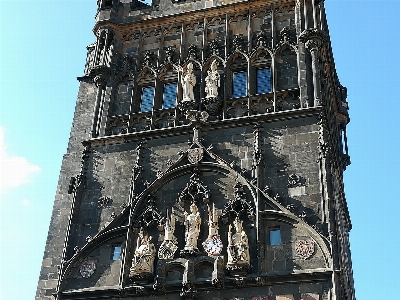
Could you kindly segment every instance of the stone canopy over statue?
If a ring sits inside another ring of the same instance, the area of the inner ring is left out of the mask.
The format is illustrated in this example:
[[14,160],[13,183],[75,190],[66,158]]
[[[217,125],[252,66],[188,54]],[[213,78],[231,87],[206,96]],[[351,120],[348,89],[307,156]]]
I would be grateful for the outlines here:
[[154,263],[156,251],[154,244],[151,241],[151,237],[141,228],[137,238],[136,249],[132,261],[132,266],[130,270],[130,277],[134,279],[142,279],[152,277],[154,269]]

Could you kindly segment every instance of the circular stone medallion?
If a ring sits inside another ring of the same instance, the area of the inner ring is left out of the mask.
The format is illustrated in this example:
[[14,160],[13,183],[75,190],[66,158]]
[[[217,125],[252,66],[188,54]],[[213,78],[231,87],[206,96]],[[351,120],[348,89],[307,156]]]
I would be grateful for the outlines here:
[[94,273],[96,269],[96,262],[93,260],[86,260],[81,264],[80,269],[80,274],[81,274],[83,278],[87,278],[91,277]]

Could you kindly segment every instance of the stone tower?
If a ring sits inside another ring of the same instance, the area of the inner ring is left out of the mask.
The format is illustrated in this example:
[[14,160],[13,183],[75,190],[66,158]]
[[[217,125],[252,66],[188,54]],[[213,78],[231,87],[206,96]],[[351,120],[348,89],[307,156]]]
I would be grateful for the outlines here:
[[80,85],[68,148],[63,160],[37,293],[36,299],[111,299],[314,300],[355,300],[349,242],[350,220],[344,193],[343,172],[350,163],[347,147],[346,128],[349,120],[346,90],[338,81],[333,58],[323,0],[153,0],[151,5],[135,0],[99,0],[94,31],[97,40],[89,46],[84,75],[79,78]]

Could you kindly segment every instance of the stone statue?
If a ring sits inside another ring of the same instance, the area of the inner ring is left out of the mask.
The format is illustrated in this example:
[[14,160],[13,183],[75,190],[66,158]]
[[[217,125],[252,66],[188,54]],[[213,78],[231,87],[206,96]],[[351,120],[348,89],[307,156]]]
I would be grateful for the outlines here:
[[190,213],[189,215],[186,211],[185,214],[185,245],[184,249],[187,250],[197,250],[197,243],[200,231],[201,219],[200,214],[197,207],[194,202],[190,207]]
[[234,225],[236,233],[232,234],[232,227],[233,226],[229,225],[228,240],[228,264],[249,264],[250,257],[249,254],[249,248],[247,235],[244,230],[242,225],[242,221],[237,218],[234,221]]
[[154,244],[151,241],[151,237],[141,228],[138,236],[137,241],[136,249],[134,253],[134,256],[132,260],[132,266],[130,270],[130,275],[132,276],[144,274],[152,274],[154,270],[154,263],[156,251]]
[[206,94],[206,98],[213,98],[218,97],[218,88],[220,85],[220,76],[217,69],[217,60],[214,60],[211,65],[210,70],[208,70],[208,74],[205,79],[206,86],[205,89]]
[[161,245],[158,252],[158,257],[161,259],[173,259],[175,253],[178,247],[177,246],[177,240],[175,236],[174,237],[175,225],[175,217],[173,212],[172,210],[171,218],[169,218],[168,213],[167,211],[167,218],[164,231],[164,240]]
[[193,65],[190,61],[187,66],[186,69],[186,73],[182,74],[181,85],[182,83],[183,95],[183,100],[181,101],[194,101],[194,94],[193,89],[196,83],[196,78],[194,74],[193,73]]

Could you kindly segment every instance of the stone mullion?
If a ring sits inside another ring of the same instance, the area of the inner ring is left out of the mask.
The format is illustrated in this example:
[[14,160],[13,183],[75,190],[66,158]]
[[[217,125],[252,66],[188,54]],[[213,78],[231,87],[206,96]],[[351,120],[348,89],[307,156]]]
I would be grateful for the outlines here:
[[228,85],[229,85],[227,81],[228,77],[227,75],[228,71],[227,61],[229,50],[229,15],[225,13],[225,50],[224,48],[225,56],[225,63],[223,83],[224,83],[224,90],[223,109],[223,119],[226,119],[227,99],[228,99]]
[[199,84],[200,86],[200,110],[202,110],[201,103],[201,101],[204,97],[204,89],[205,75],[204,62],[205,64],[207,45],[208,41],[207,36],[207,20],[205,17],[203,20],[203,28],[202,32],[203,36],[203,45],[201,61],[202,60],[203,67],[201,71],[201,80]]
[[[300,104],[302,108],[307,108],[309,105],[308,93],[307,74],[306,55],[303,43],[298,43],[297,59],[298,75],[298,83],[300,91]],[[304,2],[300,0],[296,1],[295,13],[296,33],[297,37],[299,37],[302,31],[302,26],[304,15],[302,15],[302,11],[301,6]]]
[[[274,112],[278,111],[277,110],[277,96],[276,92],[277,88],[277,79],[276,58],[276,52],[274,52],[272,59],[271,68],[272,68],[271,72],[272,76],[272,82],[273,102]],[[275,8],[273,5],[271,8],[271,23],[272,43],[272,49],[275,49],[276,42],[275,21]]]
[[252,50],[252,42],[251,44],[252,38],[252,24],[251,19],[252,21],[251,15],[251,11],[249,10],[247,11],[248,17],[247,36],[248,36],[247,51],[248,55],[247,68],[247,95],[248,99],[247,103],[248,109],[248,114],[250,117],[251,113],[251,98],[250,87],[250,83],[253,78],[251,76],[251,65],[250,54]]
[[317,12],[317,7],[316,0],[312,0],[313,17],[313,27],[316,28],[318,27]]
[[309,27],[309,20],[308,16],[307,1],[309,0],[304,0],[303,5],[304,22],[304,29],[308,29]]

